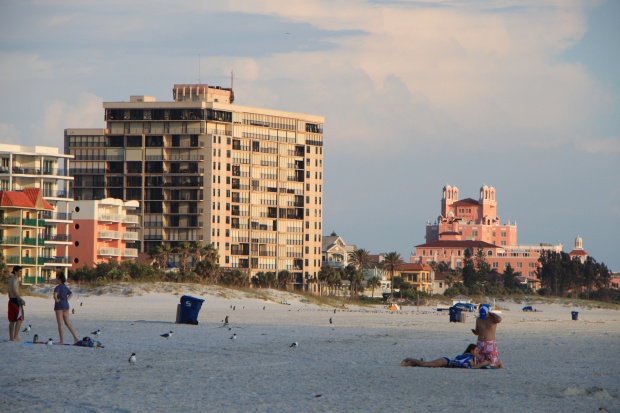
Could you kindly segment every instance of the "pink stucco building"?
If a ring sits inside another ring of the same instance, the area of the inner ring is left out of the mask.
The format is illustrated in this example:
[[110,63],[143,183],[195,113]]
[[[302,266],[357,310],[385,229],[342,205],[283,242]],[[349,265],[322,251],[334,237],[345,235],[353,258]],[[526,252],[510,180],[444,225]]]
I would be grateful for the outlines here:
[[496,190],[485,185],[480,188],[478,201],[468,198],[460,201],[458,188],[448,185],[443,188],[441,207],[441,213],[434,224],[427,222],[426,233],[426,243],[415,246],[416,251],[411,257],[411,263],[445,262],[453,269],[462,268],[465,250],[469,249],[473,257],[481,246],[490,267],[500,273],[509,265],[523,276],[534,277],[541,251],[550,250],[559,252],[563,250],[562,244],[517,245],[517,227],[516,222],[501,223],[497,210]]
[[71,270],[75,270],[85,265],[92,267],[97,263],[106,262],[111,259],[120,262],[137,258],[138,250],[134,248],[128,248],[127,244],[136,242],[140,235],[134,230],[140,221],[136,215],[128,215],[126,211],[132,211],[139,207],[138,201],[124,201],[116,199],[107,198],[102,200],[78,201],[73,201],[71,205],[73,217],[73,224],[69,231],[73,241],[69,249],[70,254],[73,258]]

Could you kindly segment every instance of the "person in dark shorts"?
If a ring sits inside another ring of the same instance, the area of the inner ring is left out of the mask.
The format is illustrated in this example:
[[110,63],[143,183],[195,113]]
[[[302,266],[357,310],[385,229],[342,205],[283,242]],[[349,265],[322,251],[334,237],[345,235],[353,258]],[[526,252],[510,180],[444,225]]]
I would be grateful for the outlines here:
[[58,284],[53,293],[55,304],[54,309],[58,326],[59,335],[60,339],[59,344],[64,344],[64,337],[63,324],[67,326],[74,339],[74,343],[78,343],[79,339],[74,328],[69,320],[69,311],[70,307],[68,302],[72,295],[71,290],[65,285],[66,279],[64,274],[61,273],[57,275]]
[[25,305],[25,301],[20,297],[19,290],[19,284],[21,281],[22,266],[15,266],[12,271],[12,276],[8,282],[8,293],[9,297],[8,310],[9,332],[9,341],[20,341],[18,335],[22,321],[24,320],[23,306]]

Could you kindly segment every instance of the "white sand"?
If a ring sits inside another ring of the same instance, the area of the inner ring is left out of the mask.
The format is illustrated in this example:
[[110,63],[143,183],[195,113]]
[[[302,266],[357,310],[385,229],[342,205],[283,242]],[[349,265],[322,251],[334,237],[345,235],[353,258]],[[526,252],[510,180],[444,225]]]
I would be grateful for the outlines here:
[[[183,292],[173,292],[178,285],[159,285],[156,292],[128,297],[119,293],[87,296],[74,297],[70,303],[76,311],[71,318],[80,338],[99,328],[105,349],[97,350],[86,348],[0,343],[0,411],[174,411],[245,412],[373,412],[429,411],[550,412],[567,411],[598,412],[601,407],[610,412],[620,412],[620,311],[579,308],[557,304],[535,306],[539,313],[521,313],[522,304],[501,304],[503,320],[497,334],[500,355],[507,368],[503,370],[478,370],[398,367],[404,357],[432,359],[460,354],[476,338],[471,332],[476,318],[469,312],[465,323],[448,323],[448,312],[438,313],[428,307],[407,307],[398,314],[382,309],[352,307],[350,311],[304,303],[293,295],[271,292],[277,302],[245,297],[243,293],[214,288],[196,286],[189,295],[205,299],[197,326],[174,324],[176,307]],[[42,341],[58,337],[51,298],[26,297],[26,321]],[[137,353],[138,365],[130,366],[127,361],[132,352]],[[8,323],[4,316],[0,327],[8,339]],[[167,341],[158,335],[173,330],[173,337]],[[232,330],[222,326],[222,321],[228,314]],[[579,321],[571,321],[571,311],[579,311]],[[233,332],[239,336],[235,343],[229,339]],[[298,348],[288,347],[296,340]],[[23,341],[30,337],[20,332]],[[65,330],[65,340],[72,336]],[[278,303],[285,299],[290,305]]]

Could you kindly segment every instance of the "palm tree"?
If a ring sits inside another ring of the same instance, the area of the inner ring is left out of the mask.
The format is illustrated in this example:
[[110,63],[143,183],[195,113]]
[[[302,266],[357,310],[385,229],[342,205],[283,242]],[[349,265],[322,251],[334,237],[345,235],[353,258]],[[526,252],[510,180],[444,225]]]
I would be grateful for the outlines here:
[[168,262],[168,258],[172,251],[171,246],[167,244],[163,244],[158,246],[154,247],[149,251],[149,255],[154,259],[156,264],[159,269],[165,270]]
[[291,281],[292,275],[289,271],[285,270],[282,270],[278,272],[278,279],[279,287],[282,288],[286,289],[286,287],[287,283]]
[[374,290],[380,286],[381,284],[379,277],[375,276],[374,276],[367,280],[367,287],[370,288],[371,288],[372,294],[372,298],[374,298]]
[[174,252],[180,254],[180,261],[179,259],[180,266],[182,271],[185,271],[188,265],[188,258],[190,254],[191,248],[190,244],[186,242],[179,244],[174,250]]
[[386,254],[382,263],[383,268],[389,271],[391,276],[391,297],[393,297],[394,282],[394,272],[402,268],[405,263],[402,259],[399,253],[395,252],[391,252]]
[[363,270],[367,269],[371,266],[372,262],[372,258],[370,256],[370,252],[364,249],[358,249],[352,253],[350,258],[351,264],[355,265],[357,269],[363,272]]

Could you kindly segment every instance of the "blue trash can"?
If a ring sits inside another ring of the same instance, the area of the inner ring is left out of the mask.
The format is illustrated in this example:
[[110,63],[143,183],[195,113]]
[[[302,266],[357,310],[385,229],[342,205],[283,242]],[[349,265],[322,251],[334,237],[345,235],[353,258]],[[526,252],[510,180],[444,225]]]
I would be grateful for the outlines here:
[[187,324],[198,325],[198,315],[204,300],[189,296],[183,295],[180,300],[180,304],[178,305],[177,318],[176,323],[181,324]]
[[460,322],[460,317],[462,310],[463,309],[454,306],[449,308],[449,321],[452,322]]
[[578,320],[578,312],[574,311],[571,312],[572,318],[572,320]]

